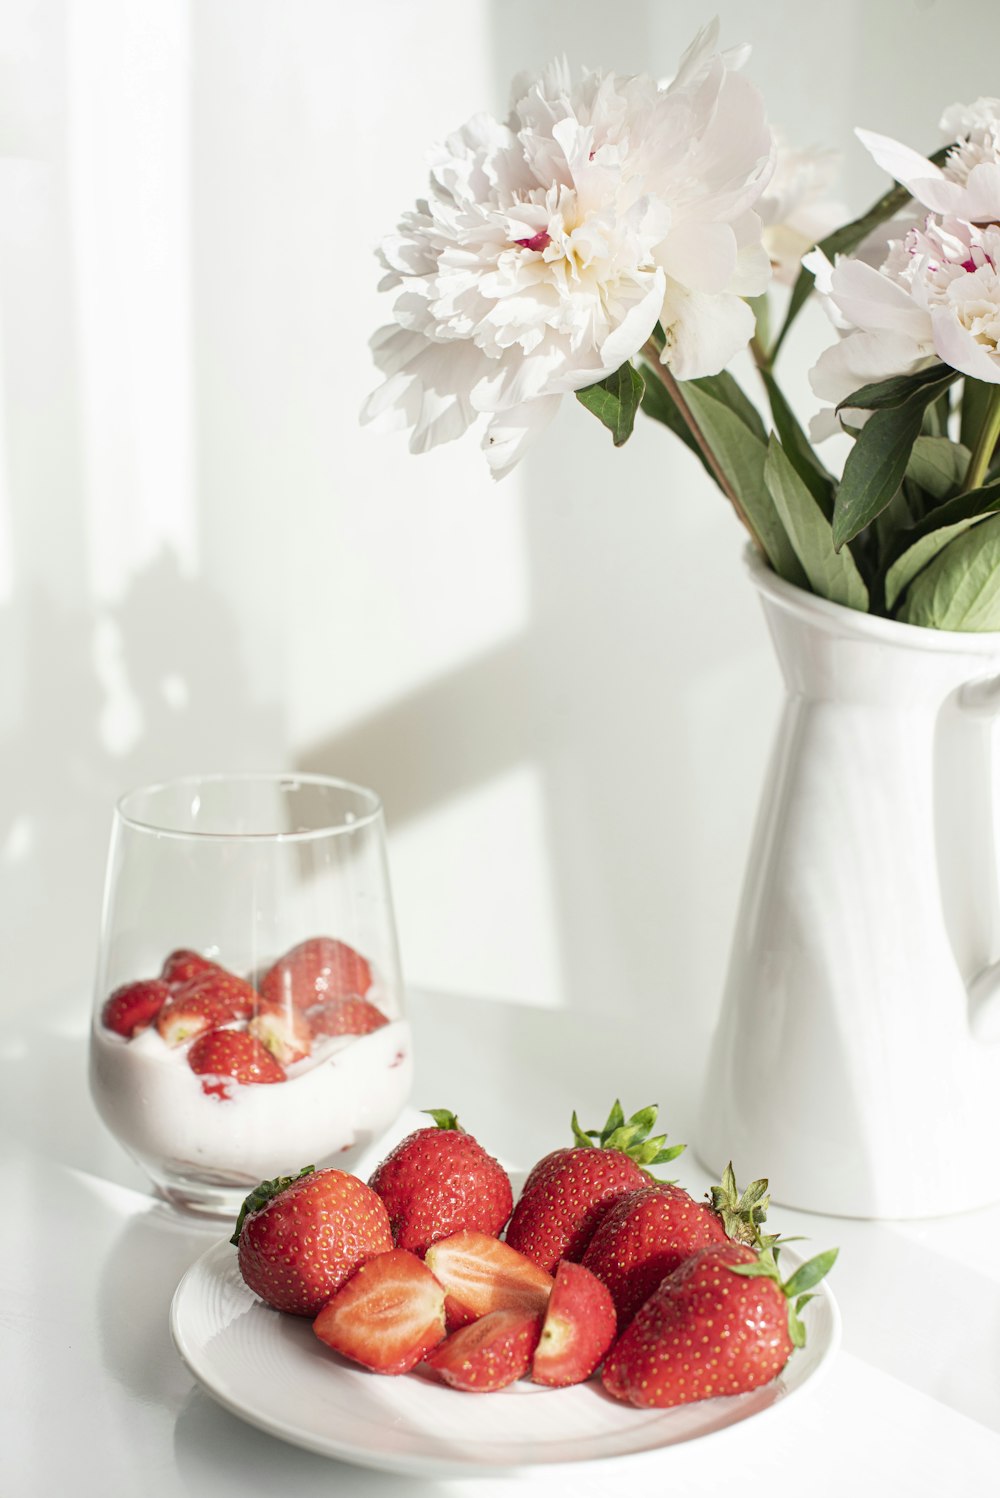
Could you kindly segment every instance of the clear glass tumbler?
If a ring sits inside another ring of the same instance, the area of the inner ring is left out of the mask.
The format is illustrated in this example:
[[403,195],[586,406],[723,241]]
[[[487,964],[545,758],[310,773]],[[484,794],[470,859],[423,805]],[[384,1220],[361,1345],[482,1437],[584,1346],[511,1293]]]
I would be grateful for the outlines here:
[[386,861],[382,808],[374,792],[343,781],[305,774],[245,774],[189,777],[132,791],[116,807],[107,873],[90,1054],[90,1087],[102,1120],[149,1176],[160,1194],[179,1208],[220,1218],[234,1215],[248,1190],[262,1179],[296,1172],[304,1165],[350,1165],[395,1119],[411,1093],[412,1059]]

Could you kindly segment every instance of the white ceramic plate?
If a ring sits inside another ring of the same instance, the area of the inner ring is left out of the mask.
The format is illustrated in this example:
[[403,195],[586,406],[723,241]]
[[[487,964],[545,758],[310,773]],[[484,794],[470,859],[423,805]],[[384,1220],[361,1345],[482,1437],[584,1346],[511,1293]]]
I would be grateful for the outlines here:
[[[188,1270],[176,1290],[171,1309],[171,1331],[179,1353],[194,1376],[220,1403],[250,1423],[299,1447],[356,1464],[391,1472],[438,1477],[519,1471],[547,1464],[622,1458],[699,1438],[783,1404],[793,1394],[814,1380],[831,1358],[839,1342],[840,1316],[830,1290],[823,1288],[802,1313],[808,1332],[806,1348],[794,1354],[779,1380],[743,1396],[713,1399],[667,1411],[642,1411],[611,1399],[597,1381],[562,1390],[548,1390],[524,1380],[493,1396],[479,1397],[452,1390],[427,1376],[378,1377],[338,1357],[316,1339],[308,1319],[280,1314],[265,1306],[245,1285],[238,1271],[236,1250],[227,1242],[219,1242]],[[786,1249],[782,1264],[793,1268],[800,1260]]]

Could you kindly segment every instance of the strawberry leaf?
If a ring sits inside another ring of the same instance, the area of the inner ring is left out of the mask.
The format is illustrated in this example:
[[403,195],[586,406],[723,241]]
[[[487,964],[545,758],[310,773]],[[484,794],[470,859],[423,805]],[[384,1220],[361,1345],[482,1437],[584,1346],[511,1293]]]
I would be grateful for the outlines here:
[[791,1298],[795,1297],[819,1283],[831,1269],[837,1258],[839,1250],[835,1248],[815,1256],[800,1267],[782,1286],[785,1294]]
[[602,1145],[620,1128],[624,1125],[625,1121],[623,1110],[620,1101],[616,1098],[603,1129],[594,1137],[599,1137]]
[[595,1147],[591,1136],[596,1131],[586,1131],[582,1130],[579,1124],[576,1112],[574,1110],[571,1121],[571,1127],[574,1140],[578,1147]]
[[238,1245],[245,1218],[262,1207],[270,1200],[281,1193],[297,1180],[316,1171],[313,1164],[300,1169],[297,1176],[280,1177],[261,1182],[244,1200],[239,1213],[234,1232],[229,1241],[234,1245]]
[[444,1130],[451,1130],[464,1133],[455,1114],[449,1110],[439,1109],[425,1109],[424,1112],[433,1118],[438,1128]]

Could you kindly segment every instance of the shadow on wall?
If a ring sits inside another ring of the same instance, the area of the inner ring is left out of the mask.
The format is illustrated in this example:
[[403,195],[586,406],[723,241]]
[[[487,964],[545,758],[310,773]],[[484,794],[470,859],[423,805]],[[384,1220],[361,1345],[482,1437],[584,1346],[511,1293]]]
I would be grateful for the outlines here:
[[280,757],[280,714],[275,707],[251,700],[235,620],[219,597],[203,582],[183,577],[172,554],[164,553],[136,575],[121,602],[111,609],[61,607],[41,586],[21,593],[0,614],[0,634],[19,669],[3,672],[6,681],[21,680],[12,704],[13,729],[0,739],[0,907],[4,911],[2,959],[6,995],[40,994],[72,985],[88,997],[95,960],[104,869],[113,803],[130,786],[194,770],[260,767],[263,754]]

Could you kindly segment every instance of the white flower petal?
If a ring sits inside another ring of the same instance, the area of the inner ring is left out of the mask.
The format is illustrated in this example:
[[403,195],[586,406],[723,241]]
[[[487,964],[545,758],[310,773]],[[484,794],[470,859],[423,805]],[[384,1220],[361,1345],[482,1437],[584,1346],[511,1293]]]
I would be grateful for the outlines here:
[[854,133],[879,166],[898,182],[912,191],[915,182],[944,181],[944,175],[939,167],[916,151],[897,141],[877,133],[857,128]]
[[736,238],[729,223],[701,223],[689,218],[672,229],[658,248],[657,258],[669,276],[695,290],[710,292],[726,290],[736,271],[737,255]]
[[864,385],[879,382],[900,374],[913,372],[933,360],[919,343],[900,334],[872,333],[860,331],[850,334],[837,344],[824,351],[808,376],[815,395],[836,405]]
[[930,329],[926,313],[917,305],[907,289],[859,260],[843,258],[837,262],[832,275],[831,293],[841,312],[855,325],[874,331],[885,331],[906,334],[915,339],[930,339]]
[[1000,359],[996,351],[992,352],[975,338],[959,321],[949,307],[936,307],[931,315],[935,348],[942,360],[953,368],[970,377],[988,383],[1000,383]]
[[671,287],[665,300],[662,320],[667,334],[667,344],[660,358],[680,381],[719,373],[736,354],[747,346],[755,327],[754,315],[745,301],[734,295],[713,295]]
[[550,424],[558,409],[561,399],[557,396],[550,396],[520,405],[492,418],[483,439],[483,446],[492,475],[496,480],[506,476],[523,456],[527,446]]

